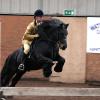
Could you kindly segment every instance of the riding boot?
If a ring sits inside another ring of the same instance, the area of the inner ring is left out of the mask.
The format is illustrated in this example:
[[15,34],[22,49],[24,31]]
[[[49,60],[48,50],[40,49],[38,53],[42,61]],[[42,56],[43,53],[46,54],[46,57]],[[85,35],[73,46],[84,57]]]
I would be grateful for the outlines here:
[[28,55],[24,53],[23,54],[21,63],[18,68],[18,69],[22,71],[25,69],[24,63]]

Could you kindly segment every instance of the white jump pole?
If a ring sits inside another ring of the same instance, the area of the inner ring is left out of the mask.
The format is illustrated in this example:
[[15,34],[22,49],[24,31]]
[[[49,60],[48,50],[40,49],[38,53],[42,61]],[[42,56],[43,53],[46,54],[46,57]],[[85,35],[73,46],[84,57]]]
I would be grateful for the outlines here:
[[100,96],[100,88],[70,88],[66,87],[68,88],[64,87],[1,87],[0,90],[0,92],[2,92],[4,96]]

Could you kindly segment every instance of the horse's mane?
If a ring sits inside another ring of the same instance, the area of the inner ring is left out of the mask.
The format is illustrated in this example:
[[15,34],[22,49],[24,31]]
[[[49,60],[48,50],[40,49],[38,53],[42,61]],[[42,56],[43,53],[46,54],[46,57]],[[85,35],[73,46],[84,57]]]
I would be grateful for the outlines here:
[[63,23],[61,20],[54,18],[51,20],[51,24],[53,24],[58,25]]
[[65,24],[59,19],[53,18],[49,20],[44,20],[43,22],[50,25],[51,26],[56,26],[56,27],[60,25],[61,24]]

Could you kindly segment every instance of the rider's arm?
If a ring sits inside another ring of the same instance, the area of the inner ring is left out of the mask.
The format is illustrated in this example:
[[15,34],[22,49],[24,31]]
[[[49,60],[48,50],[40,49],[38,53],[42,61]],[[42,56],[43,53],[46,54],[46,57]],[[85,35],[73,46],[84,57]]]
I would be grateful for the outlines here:
[[34,35],[26,34],[25,33],[24,38],[29,39],[35,39],[33,38],[40,36],[37,34]]
[[35,27],[33,22],[28,25],[23,37],[23,39],[28,40],[30,40],[35,39],[33,38],[40,36],[37,34],[32,33],[34,32],[34,29]]

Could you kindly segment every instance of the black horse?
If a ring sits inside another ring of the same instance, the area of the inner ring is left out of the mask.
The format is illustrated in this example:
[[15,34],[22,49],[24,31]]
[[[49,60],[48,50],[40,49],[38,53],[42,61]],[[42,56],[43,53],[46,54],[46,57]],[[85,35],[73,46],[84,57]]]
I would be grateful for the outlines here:
[[24,62],[25,67],[24,70],[22,70],[18,69],[18,67],[21,62],[23,51],[23,47],[20,48],[14,52],[10,55],[8,57],[5,62],[4,66],[1,72],[1,86],[15,86],[25,72],[32,70],[36,70],[43,69],[43,74],[45,77],[49,77],[51,75],[52,71],[52,66],[54,65],[54,61],[58,61],[57,62],[55,66],[54,71],[59,72],[61,72],[63,68],[64,62],[65,64],[65,59],[59,55],[59,48],[63,50],[65,50],[67,47],[67,42],[66,40],[68,32],[67,31],[68,24],[66,24],[61,21],[57,19],[53,19],[51,20],[45,21],[40,25],[38,26],[37,31],[41,29],[44,29],[45,34],[45,38],[41,38],[41,36],[38,38],[37,38],[32,42],[30,51],[29,56]]

